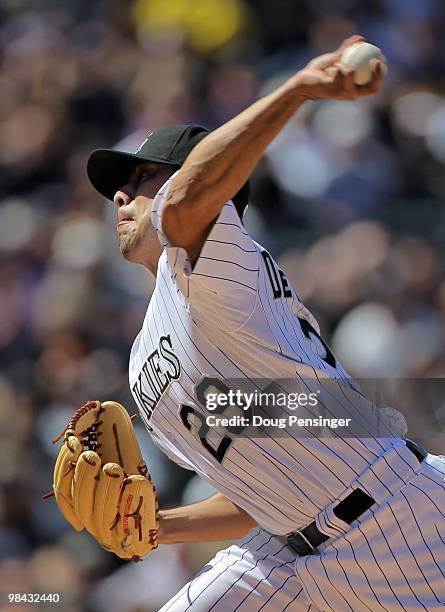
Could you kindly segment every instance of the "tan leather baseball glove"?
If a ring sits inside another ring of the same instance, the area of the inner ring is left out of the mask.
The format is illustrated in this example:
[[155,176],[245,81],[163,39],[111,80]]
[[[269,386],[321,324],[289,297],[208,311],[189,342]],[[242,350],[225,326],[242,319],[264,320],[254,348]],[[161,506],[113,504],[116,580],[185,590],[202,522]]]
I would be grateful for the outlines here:
[[88,401],[75,412],[66,429],[58,439],[64,438],[54,468],[54,492],[59,509],[74,528],[80,532],[85,527],[104,548],[124,559],[138,561],[157,547],[158,507],[156,492],[141,453],[130,417],[123,406],[113,401]]

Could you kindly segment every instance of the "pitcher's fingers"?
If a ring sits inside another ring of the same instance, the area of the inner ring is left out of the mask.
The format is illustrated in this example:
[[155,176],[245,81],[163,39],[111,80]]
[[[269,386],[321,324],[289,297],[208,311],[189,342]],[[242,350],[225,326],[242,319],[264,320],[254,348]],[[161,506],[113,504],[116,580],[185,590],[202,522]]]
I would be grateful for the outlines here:
[[340,46],[337,50],[336,52],[341,55],[345,49],[353,44],[360,42],[364,42],[366,40],[363,36],[355,34],[343,40],[343,41]]
[[369,85],[370,93],[376,93],[380,90],[385,72],[384,67],[381,61],[377,59],[371,60],[372,74],[372,79]]
[[342,80],[343,94],[346,99],[350,100],[354,99],[358,96],[357,87],[354,81],[355,76],[352,68],[341,63],[339,63],[339,70]]
[[73,478],[73,508],[84,524],[86,529],[94,536],[96,535],[93,517],[94,499],[98,482],[97,477],[101,467],[101,460],[98,454],[93,451],[84,451],[80,456],[77,462]]
[[308,63],[308,68],[313,68],[321,70],[324,70],[329,67],[335,65],[339,61],[340,57],[336,51],[331,53],[327,53],[315,58]]
[[341,61],[337,61],[334,65],[330,66],[325,69],[325,73],[335,76],[339,71],[343,74],[345,75],[353,72],[352,68],[346,64],[342,63]]
[[326,71],[332,80],[331,89],[332,93],[331,98],[339,100],[353,100],[358,97],[357,88],[354,82],[354,75],[350,68],[342,68],[340,64],[336,64],[335,66]]
[[378,93],[381,88],[382,83],[383,79],[383,69],[382,64],[379,60],[375,59],[371,61],[373,69],[371,81],[365,85],[359,86],[357,88],[359,98],[362,97]]

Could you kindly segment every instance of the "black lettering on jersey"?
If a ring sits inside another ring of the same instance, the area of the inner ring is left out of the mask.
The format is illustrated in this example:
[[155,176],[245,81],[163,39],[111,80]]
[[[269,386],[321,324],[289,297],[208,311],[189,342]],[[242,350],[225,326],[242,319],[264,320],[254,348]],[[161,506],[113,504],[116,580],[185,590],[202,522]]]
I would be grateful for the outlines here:
[[166,389],[171,380],[168,375],[168,372],[163,372],[160,367],[160,359],[158,350],[155,350],[148,358],[145,363],[143,369],[145,369],[145,366],[149,366],[152,374],[150,378],[150,382],[156,382],[158,391],[156,392],[162,395]]
[[156,404],[157,398],[160,394],[160,391],[156,379],[150,366],[150,359],[152,356],[151,354],[144,363],[140,375],[141,380],[145,382],[145,387],[147,390],[147,386],[151,390],[153,397],[153,403]]
[[[143,365],[136,382],[132,387],[133,396],[140,409],[147,416],[144,420],[146,426],[150,429],[148,423],[156,406],[159,402],[162,396],[172,381],[179,378],[181,371],[181,366],[179,360],[174,352],[170,335],[160,337],[158,346],[146,359]],[[167,369],[162,369],[160,356],[173,367],[173,373]]]
[[287,278],[284,273],[281,269],[277,269],[280,277],[283,294],[284,297],[292,297],[292,291],[290,290]]
[[274,297],[274,299],[292,297],[292,293],[287,279],[283,271],[275,265],[273,259],[267,251],[263,250],[261,253],[264,260],[266,271],[270,282]]
[[182,404],[180,410],[181,419],[185,427],[194,435],[199,438],[203,447],[221,464],[233,440],[229,437],[225,435],[219,443],[220,444],[214,445],[208,438],[210,428],[207,426],[205,416],[196,411],[193,407],[186,404]]
[[261,253],[264,260],[266,271],[270,281],[273,293],[275,299],[281,297],[281,289],[279,284],[279,280],[274,266],[273,261],[270,255],[267,251],[263,250]]
[[[334,355],[329,347],[326,343],[308,321],[304,318],[298,317],[299,322],[303,333],[307,340],[315,345],[318,350],[314,351],[320,358],[333,368],[337,368],[337,363]],[[319,350],[321,345],[322,351]],[[323,356],[322,350],[325,354]]]
[[[208,392],[214,393],[215,391],[228,395],[231,391],[236,392],[225,382],[219,378],[203,376],[200,382],[195,387],[195,396],[200,405],[206,410],[206,396]],[[253,415],[253,407],[247,408],[246,403],[238,402],[242,415],[250,421]],[[237,425],[224,427],[229,433],[240,434],[245,428],[245,426]],[[226,410],[225,406],[219,406],[211,412],[214,414],[223,415]]]
[[143,391],[142,386],[142,371],[138,377],[137,382],[133,385],[132,390],[135,400],[138,405],[140,410],[146,414],[147,421],[151,418],[153,410],[155,404],[154,400]]
[[161,356],[173,366],[173,372],[167,371],[165,373],[169,380],[176,380],[180,377],[181,368],[179,360],[173,351],[173,346],[171,340],[170,335],[160,337],[159,345],[159,349]]
[[[229,435],[223,435],[219,442],[212,434],[219,429],[207,426],[205,413],[203,414],[192,406],[182,403],[179,413],[182,421],[184,425],[193,435],[199,439],[203,447],[220,463],[222,463],[233,441]],[[206,410],[206,397],[209,392],[214,393],[215,391],[226,394],[237,391],[229,386],[225,381],[215,377],[208,377],[204,376],[201,380],[195,387],[195,396],[202,409]],[[249,425],[235,425],[223,427],[230,434],[239,434]],[[250,424],[253,413],[252,406],[248,409],[240,403],[239,406],[243,416],[247,419],[247,423]],[[213,414],[224,414],[226,407],[220,406],[214,410]]]

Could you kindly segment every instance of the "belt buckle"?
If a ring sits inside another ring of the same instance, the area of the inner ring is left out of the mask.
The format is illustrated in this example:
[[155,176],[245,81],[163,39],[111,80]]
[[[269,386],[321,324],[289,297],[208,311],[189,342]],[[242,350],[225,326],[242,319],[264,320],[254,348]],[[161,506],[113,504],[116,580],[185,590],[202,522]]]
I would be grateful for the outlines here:
[[310,541],[304,534],[302,530],[298,530],[294,533],[297,533],[311,549],[313,552],[315,549],[315,548]]
[[303,530],[296,530],[287,536],[287,543],[298,555],[303,556],[309,555],[313,553],[316,549],[302,531]]

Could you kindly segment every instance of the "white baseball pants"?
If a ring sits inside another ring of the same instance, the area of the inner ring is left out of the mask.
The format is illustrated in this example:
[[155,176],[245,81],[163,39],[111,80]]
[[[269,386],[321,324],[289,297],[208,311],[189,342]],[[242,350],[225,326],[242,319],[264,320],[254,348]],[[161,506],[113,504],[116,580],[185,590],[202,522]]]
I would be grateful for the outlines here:
[[[283,537],[273,535],[259,528],[253,530],[241,541],[220,552],[201,570],[199,574],[162,608],[160,612],[283,612],[316,611],[355,612],[393,612],[422,610],[432,612],[445,609],[445,457],[429,455],[420,465],[408,449],[403,465],[387,456],[385,470],[379,475],[378,469],[364,477],[360,483],[378,502],[350,526],[336,518],[328,508],[317,520],[318,528],[332,536],[316,554],[300,557],[287,545]],[[401,487],[396,484],[401,477],[404,483]],[[386,483],[381,474],[386,474]]]

